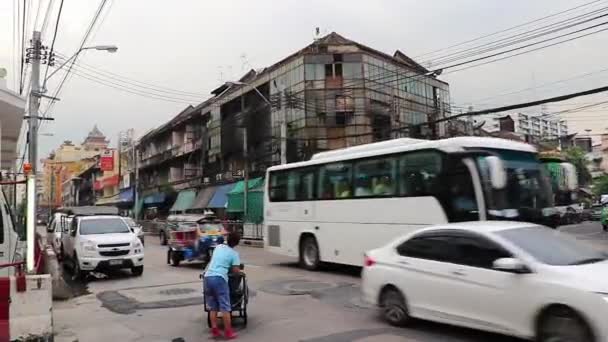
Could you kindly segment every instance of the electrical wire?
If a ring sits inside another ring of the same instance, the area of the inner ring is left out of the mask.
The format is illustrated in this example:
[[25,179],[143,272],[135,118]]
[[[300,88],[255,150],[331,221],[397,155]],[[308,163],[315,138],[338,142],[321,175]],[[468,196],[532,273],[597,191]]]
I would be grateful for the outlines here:
[[435,67],[473,56],[496,50],[530,40],[533,40],[548,35],[593,21],[600,19],[606,16],[607,6],[601,9],[559,22],[555,23],[500,40],[473,47],[456,53],[447,55],[424,63],[429,64],[433,64]]
[[[159,86],[152,83],[141,81],[108,71],[82,62],[79,62],[74,64],[81,69],[85,70],[100,76],[101,77],[105,77],[146,89],[173,95],[181,95],[187,97],[199,98],[204,96],[208,96],[207,94],[184,91],[166,87]],[[58,52],[57,56],[66,61],[67,56]]]
[[51,62],[50,59],[54,58],[53,57],[55,42],[57,37],[60,20],[64,3],[64,0],[61,0],[55,25],[53,36],[51,43],[49,55],[49,60],[46,67],[43,79],[42,89],[46,89],[47,77]]
[[559,16],[563,14],[571,12],[603,1],[595,0],[590,2],[549,15],[511,27],[497,31],[475,38],[458,43],[452,45],[447,47],[435,50],[415,56],[415,59],[451,49],[451,48],[465,45],[469,43],[477,41],[503,33],[527,26],[531,24],[537,23],[545,20],[551,18]]

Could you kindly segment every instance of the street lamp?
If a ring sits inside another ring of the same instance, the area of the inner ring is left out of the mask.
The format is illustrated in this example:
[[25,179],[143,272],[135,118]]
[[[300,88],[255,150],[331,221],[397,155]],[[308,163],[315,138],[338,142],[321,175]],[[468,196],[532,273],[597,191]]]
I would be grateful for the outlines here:
[[82,51],[87,50],[92,50],[92,49],[100,51],[106,51],[110,53],[114,53],[118,51],[118,47],[114,45],[98,45],[96,46],[84,47],[80,49],[63,63],[56,69],[44,80],[42,88],[45,92],[45,86],[47,81],[58,71],[63,68],[66,64],[72,60],[82,52]]

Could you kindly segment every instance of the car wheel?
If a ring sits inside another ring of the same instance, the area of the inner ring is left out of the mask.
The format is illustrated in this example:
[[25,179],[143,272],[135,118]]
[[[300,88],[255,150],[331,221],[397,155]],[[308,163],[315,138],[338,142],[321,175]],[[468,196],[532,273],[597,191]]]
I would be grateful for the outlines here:
[[411,319],[404,296],[399,291],[393,287],[388,287],[383,290],[380,297],[380,307],[383,318],[390,324],[394,326],[403,326],[410,322]]
[[144,266],[136,266],[131,268],[131,271],[134,276],[140,276],[142,275],[144,270]]
[[166,235],[164,231],[160,231],[160,244],[164,246],[165,245],[167,245],[167,239]]
[[593,342],[595,339],[591,330],[587,323],[573,310],[567,307],[561,306],[551,309],[543,314],[540,320],[536,339],[540,342],[557,342],[561,341],[578,342]]
[[300,244],[299,257],[300,261],[300,265],[304,268],[308,270],[316,270],[319,268],[320,264],[319,250],[317,242],[315,238],[311,236],[305,236]]

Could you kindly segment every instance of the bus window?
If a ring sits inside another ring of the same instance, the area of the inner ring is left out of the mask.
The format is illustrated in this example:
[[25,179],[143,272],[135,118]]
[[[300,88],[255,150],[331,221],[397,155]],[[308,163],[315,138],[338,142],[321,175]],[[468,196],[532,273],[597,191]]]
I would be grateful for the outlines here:
[[321,166],[319,173],[319,182],[318,186],[320,198],[324,200],[331,199],[337,199],[352,198],[352,167],[350,163],[339,162],[341,163],[334,163]]
[[287,178],[288,174],[284,171],[271,172],[270,176],[269,193],[270,201],[276,202],[283,201],[287,200]]
[[476,200],[472,177],[466,165],[460,159],[452,165],[446,175],[447,193],[446,199],[450,202],[445,204],[445,208],[449,218],[450,222],[474,221],[479,219],[478,204]]
[[364,160],[355,163],[355,197],[382,196],[391,196],[395,194],[396,164],[396,158],[387,157],[383,158]]
[[405,154],[400,159],[399,165],[400,179],[400,190],[399,192],[401,196],[432,196],[436,195],[437,189],[440,185],[438,183],[438,176],[441,172],[441,168],[442,159],[441,155],[436,152],[424,151]]

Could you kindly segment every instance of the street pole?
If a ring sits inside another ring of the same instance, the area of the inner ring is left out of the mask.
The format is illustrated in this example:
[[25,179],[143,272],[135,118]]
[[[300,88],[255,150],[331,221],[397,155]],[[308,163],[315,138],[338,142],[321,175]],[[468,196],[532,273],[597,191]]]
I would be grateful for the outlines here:
[[121,176],[121,166],[122,154],[121,156],[122,148],[122,132],[119,132],[118,137],[118,144],[117,148],[118,158],[118,193],[120,193],[122,177]]
[[244,166],[244,186],[243,195],[244,193],[243,200],[244,200],[243,207],[243,223],[245,223],[247,213],[248,205],[247,200],[248,202],[248,180],[249,174],[248,170],[249,166],[248,154],[247,133],[247,127],[248,126],[244,125],[243,130],[243,144]]
[[[287,164],[287,124],[286,120],[287,116],[287,105],[283,106],[283,101],[284,93],[282,90],[279,94],[281,103],[281,107],[283,112],[283,117],[280,123],[280,137],[281,141],[280,146],[280,164]],[[270,108],[272,114],[272,105]]]
[[[28,213],[27,218],[28,226],[35,225],[37,208],[36,201],[36,179],[38,174],[37,161],[39,107],[40,103],[40,64],[42,51],[41,34],[39,31],[33,31],[32,47],[30,59],[32,67],[31,76],[31,88],[29,106],[28,132],[29,148],[29,153],[28,157],[31,167],[31,174],[28,180],[28,193],[27,200],[32,201],[31,209]],[[29,248],[29,239],[34,237],[27,235]],[[30,252],[28,247],[28,257]],[[33,239],[32,241],[32,249],[33,247]]]
[[133,144],[133,150],[134,166],[135,170],[134,191],[134,219],[138,220],[139,210],[138,205],[139,197],[139,193],[138,195],[139,189],[139,176],[138,155],[135,144],[134,146]]

